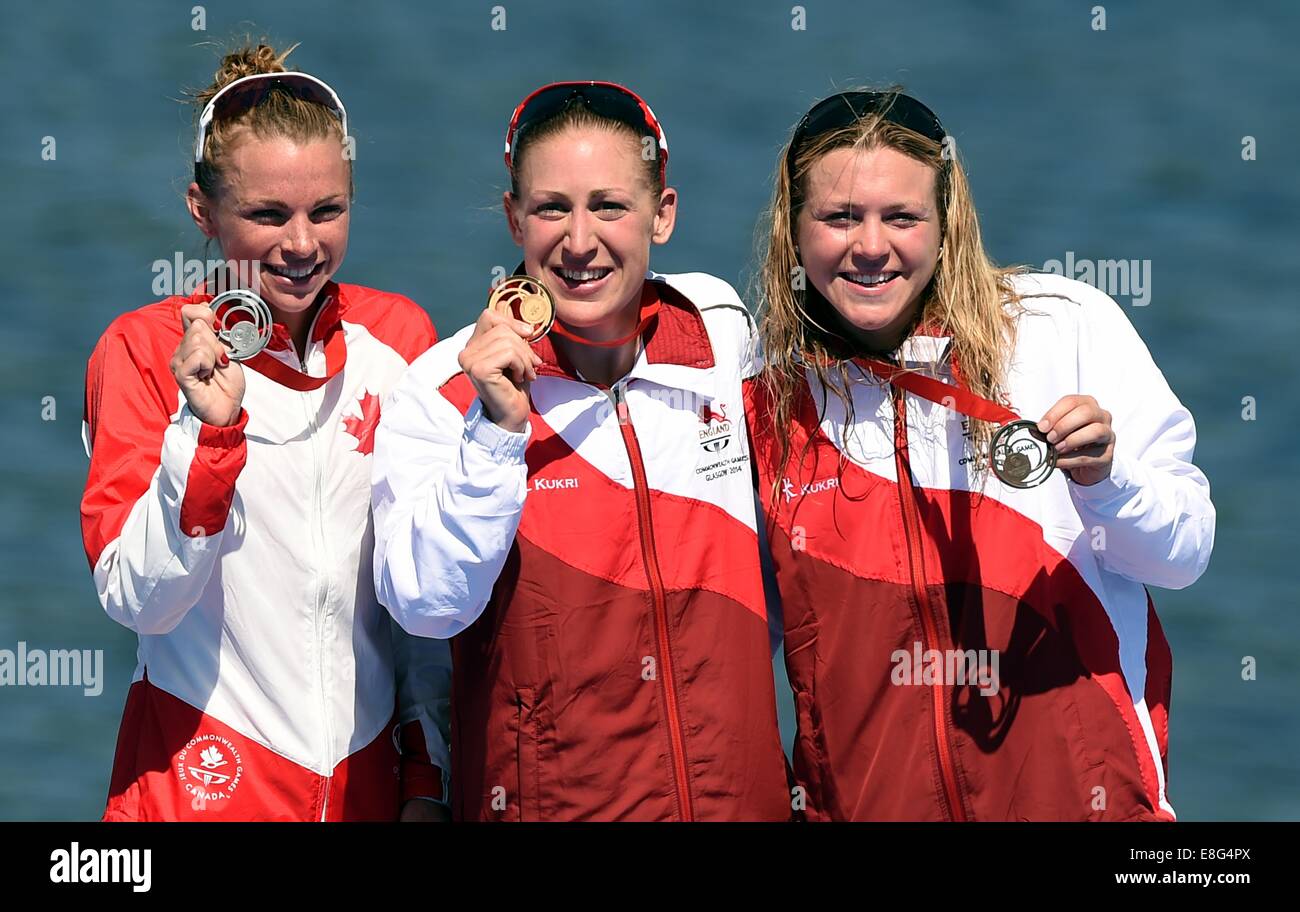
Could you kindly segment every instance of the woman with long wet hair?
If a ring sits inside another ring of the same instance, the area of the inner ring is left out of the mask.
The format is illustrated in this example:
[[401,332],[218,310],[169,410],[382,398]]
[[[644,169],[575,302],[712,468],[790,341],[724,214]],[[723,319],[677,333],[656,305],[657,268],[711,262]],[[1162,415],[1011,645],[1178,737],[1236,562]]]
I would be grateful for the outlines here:
[[1204,571],[1213,542],[1214,513],[1204,475],[1192,463],[1195,427],[1121,309],[1104,292],[1070,279],[995,267],[984,249],[968,183],[951,139],[928,106],[896,90],[843,92],[818,103],[800,120],[778,163],[761,277],[764,374],[749,386],[748,414],[784,616],[786,664],[798,711],[793,770],[813,820],[1148,820],[1174,817],[1165,790],[1171,655],[1145,586],[1186,587]]

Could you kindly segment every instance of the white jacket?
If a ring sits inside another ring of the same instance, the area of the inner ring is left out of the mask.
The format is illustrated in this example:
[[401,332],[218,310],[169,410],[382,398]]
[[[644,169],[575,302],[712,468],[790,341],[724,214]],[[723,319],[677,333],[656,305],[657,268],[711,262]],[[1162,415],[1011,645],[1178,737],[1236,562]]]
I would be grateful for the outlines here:
[[[435,691],[446,666],[422,654],[441,645],[397,643],[407,661],[395,668],[392,626],[371,585],[370,458],[381,401],[414,358],[437,339],[425,313],[404,297],[357,286],[331,284],[312,330],[304,368],[279,325],[268,350],[243,366],[246,389],[240,423],[223,429],[205,425],[191,413],[170,372],[169,361],[181,337],[180,306],[206,297],[170,298],[117,318],[98,343],[87,371],[86,433],[91,466],[82,508],[83,534],[99,598],[109,616],[140,634],[138,662],[119,739],[106,817],[114,819],[328,819],[395,819],[399,790],[395,722],[422,722],[434,762],[446,769]],[[413,771],[414,794],[439,794],[438,775]],[[409,735],[415,764],[430,757]],[[400,685],[404,713],[394,717]]]

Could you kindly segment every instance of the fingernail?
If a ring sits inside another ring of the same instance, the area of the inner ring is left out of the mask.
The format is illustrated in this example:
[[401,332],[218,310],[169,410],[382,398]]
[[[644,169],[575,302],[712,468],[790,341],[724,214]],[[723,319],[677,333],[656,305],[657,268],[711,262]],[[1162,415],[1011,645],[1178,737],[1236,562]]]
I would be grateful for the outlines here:
[[223,353],[221,356],[220,363],[224,366],[228,365],[229,361],[229,358],[227,354]]
[[1055,443],[1058,436],[1054,430],[1047,433],[1047,440],[1051,443]]

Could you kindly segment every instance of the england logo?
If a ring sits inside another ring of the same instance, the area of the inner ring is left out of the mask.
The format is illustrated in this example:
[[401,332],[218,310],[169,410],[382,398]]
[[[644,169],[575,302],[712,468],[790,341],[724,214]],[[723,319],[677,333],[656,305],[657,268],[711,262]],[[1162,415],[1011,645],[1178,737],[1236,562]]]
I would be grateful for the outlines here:
[[726,405],[719,403],[719,411],[715,411],[710,404],[701,405],[699,416],[702,426],[698,432],[700,446],[706,451],[712,453],[718,453],[727,447],[730,442],[732,426],[726,415]]

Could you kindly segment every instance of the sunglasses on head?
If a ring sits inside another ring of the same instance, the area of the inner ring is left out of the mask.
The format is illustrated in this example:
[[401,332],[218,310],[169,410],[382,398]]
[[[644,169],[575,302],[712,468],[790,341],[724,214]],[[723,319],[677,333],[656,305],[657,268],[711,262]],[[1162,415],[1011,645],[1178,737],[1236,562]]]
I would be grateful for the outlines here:
[[271,91],[278,88],[286,90],[298,98],[323,105],[339,118],[344,136],[347,136],[347,116],[341,100],[331,87],[315,77],[299,72],[282,72],[249,75],[233,81],[217,92],[209,101],[200,115],[195,147],[195,168],[202,162],[205,142],[214,119],[235,116],[254,107]]
[[505,140],[505,161],[507,168],[513,172],[513,159],[520,137],[530,127],[561,113],[573,104],[581,104],[597,115],[629,125],[639,132],[655,136],[657,140],[660,180],[665,183],[668,146],[664,130],[646,102],[630,90],[618,84],[598,81],[553,83],[538,89],[526,97],[514,110]]
[[798,153],[810,139],[834,130],[852,125],[871,114],[920,134],[942,145],[946,134],[936,115],[926,106],[910,96],[895,92],[851,91],[831,96],[814,105],[801,119],[791,141],[787,158],[787,167],[792,177],[794,173],[794,162]]

